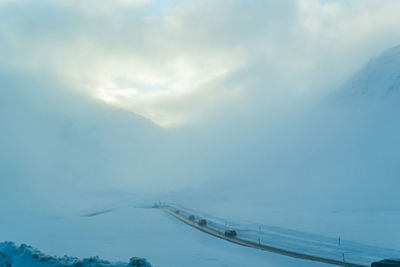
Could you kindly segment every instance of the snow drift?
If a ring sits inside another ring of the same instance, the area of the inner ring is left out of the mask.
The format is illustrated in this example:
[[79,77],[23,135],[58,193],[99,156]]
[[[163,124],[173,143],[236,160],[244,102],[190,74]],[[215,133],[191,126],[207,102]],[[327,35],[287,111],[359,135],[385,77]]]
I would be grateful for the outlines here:
[[98,256],[83,259],[79,259],[74,257],[65,256],[61,258],[59,257],[49,256],[44,254],[38,250],[31,247],[25,244],[18,246],[11,242],[2,242],[0,245],[0,267],[19,267],[32,266],[43,267],[50,266],[65,267],[69,266],[92,267],[132,267],[151,267],[150,263],[147,262],[146,259],[132,257],[128,263],[120,263],[122,262],[113,263],[109,261],[100,259]]

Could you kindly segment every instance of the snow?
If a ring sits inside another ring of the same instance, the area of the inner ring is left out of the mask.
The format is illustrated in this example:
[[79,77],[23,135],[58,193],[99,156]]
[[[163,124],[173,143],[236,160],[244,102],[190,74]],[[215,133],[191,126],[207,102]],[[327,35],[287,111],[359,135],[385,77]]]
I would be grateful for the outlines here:
[[0,236],[7,240],[14,240],[19,243],[25,242],[44,251],[48,254],[61,257],[65,254],[83,258],[90,256],[98,255],[111,261],[119,262],[130,258],[134,255],[145,258],[154,266],[236,266],[240,267],[255,266],[314,266],[325,266],[321,264],[294,259],[232,244],[223,240],[210,236],[190,227],[165,213],[157,209],[136,208],[126,204],[108,213],[90,217],[82,216],[78,214],[64,215],[12,214],[0,214]]
[[342,86],[342,91],[347,94],[360,94],[382,96],[393,93],[400,90],[400,45],[399,45],[384,52],[376,58],[371,59],[367,65],[350,79],[347,83]]
[[[66,254],[81,258],[94,257],[98,255],[110,261],[122,262],[134,256],[144,257],[154,266],[266,266],[329,266],[325,264],[290,258],[251,248],[244,247],[213,237],[195,229],[176,219],[159,209],[143,208],[138,208],[140,202],[134,196],[114,205],[105,206],[102,212],[100,203],[106,201],[96,198],[97,207],[93,209],[86,207],[84,211],[66,212],[60,211],[56,214],[0,212],[0,236],[6,240],[13,240],[19,243],[27,243],[44,251],[48,254],[60,257]],[[257,241],[260,236],[262,244],[267,244],[296,251],[341,259],[343,251],[347,261],[354,261],[366,263],[385,258],[399,257],[400,252],[393,250],[350,241],[342,236],[340,247],[337,238],[313,234],[313,231],[305,232],[249,221],[250,217],[241,218],[235,217],[225,218],[220,215],[216,216],[179,206],[180,210],[196,214],[209,220],[210,225],[219,229],[233,228],[237,231],[239,237],[253,241]],[[336,218],[334,222],[320,225],[326,227],[334,226],[341,218]],[[388,227],[397,226],[397,222],[383,221]],[[264,217],[264,222],[268,222],[267,217],[274,217],[273,213]],[[308,226],[312,228],[321,222],[317,222]],[[318,213],[313,213],[313,219],[318,218]],[[300,228],[296,222],[292,222],[291,226],[296,226]],[[214,207],[210,209],[214,212],[220,208]],[[251,213],[256,213],[254,207]]]
[[188,218],[191,214],[196,216],[196,220],[203,219],[207,219],[207,226],[222,233],[231,229],[237,231],[237,238],[289,251],[319,257],[341,261],[344,257],[347,262],[369,266],[372,262],[387,258],[400,258],[400,250],[396,250],[367,245],[342,239],[326,237],[309,233],[292,230],[279,227],[241,222],[235,222],[197,211],[175,204],[167,204],[162,206],[172,211],[179,210],[179,214]]
[[65,256],[61,257],[48,256],[35,249],[30,246],[23,244],[17,247],[13,242],[2,242],[0,245],[0,266],[5,267],[28,267],[35,266],[39,267],[54,266],[65,267],[69,266],[94,267],[127,267],[131,266],[136,267],[151,267],[151,265],[144,259],[133,257],[130,259],[129,263],[114,263],[95,257],[86,258],[81,260],[77,258]]
[[[239,235],[253,240],[261,234],[263,241],[267,240],[275,245],[337,258],[344,252],[346,258],[363,262],[398,255],[400,235],[398,224],[400,217],[399,179],[400,137],[398,96],[399,76],[399,46],[374,59],[342,89],[354,93],[345,103],[332,99],[310,104],[306,107],[294,107],[283,114],[266,114],[265,109],[250,115],[183,129],[163,130],[137,116],[105,107],[76,95],[64,92],[69,89],[51,90],[61,85],[49,81],[23,77],[0,77],[0,150],[0,200],[2,204],[0,208],[0,239],[23,243],[60,258],[65,254],[81,258],[98,256],[114,262],[123,262],[134,256],[143,257],[156,266],[327,266],[323,264],[294,259],[240,246],[206,235],[157,210],[136,208],[154,200],[180,203],[195,210],[204,211],[221,225],[237,226]],[[25,259],[19,246],[3,245],[11,249],[7,256]],[[342,241],[340,247],[336,246],[339,235]]]

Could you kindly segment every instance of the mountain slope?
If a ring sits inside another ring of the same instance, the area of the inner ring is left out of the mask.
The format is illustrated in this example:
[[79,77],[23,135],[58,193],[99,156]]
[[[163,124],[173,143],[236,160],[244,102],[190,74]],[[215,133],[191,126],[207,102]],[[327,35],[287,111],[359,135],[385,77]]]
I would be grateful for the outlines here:
[[135,174],[140,174],[139,159],[151,158],[153,149],[162,135],[160,129],[150,122],[132,113],[114,109],[91,100],[54,81],[23,76],[3,75],[0,79],[0,123],[1,127],[0,136],[0,174],[3,185],[0,190],[0,198],[8,199],[9,205],[22,205],[31,209],[36,206],[31,204],[33,200],[41,200],[51,205],[64,198],[67,203],[69,194],[98,190],[107,187],[122,187],[127,184],[132,187],[127,190],[142,187],[144,179],[135,178]]
[[356,74],[343,86],[343,90],[347,91],[351,94],[381,95],[385,95],[400,91],[400,45],[387,50],[377,57],[371,59],[365,67]]
[[[195,142],[205,144],[207,139],[208,162],[202,170],[208,175],[218,178],[198,189],[188,190],[163,197],[168,201],[181,203],[232,219],[242,219],[330,236],[341,236],[347,239],[369,244],[400,249],[398,242],[400,235],[396,229],[400,216],[400,200],[397,196],[400,185],[400,167],[397,160],[400,156],[400,120],[398,116],[400,111],[399,98],[393,88],[397,88],[398,79],[393,74],[399,71],[397,48],[384,53],[382,58],[374,60],[365,68],[366,72],[357,74],[344,86],[338,89],[341,102],[336,94],[322,101],[309,102],[302,106],[292,107],[284,114],[274,114],[276,120],[268,120],[268,114],[256,114],[247,121],[235,121],[237,125],[244,126],[235,128],[225,125],[221,125],[215,138],[200,138]],[[351,96],[343,96],[344,87],[358,93]],[[366,90],[377,90],[372,98],[360,93]],[[365,81],[354,77],[369,77]],[[386,87],[378,87],[380,83]],[[392,93],[385,94],[390,89]],[[373,97],[380,95],[387,97]]]

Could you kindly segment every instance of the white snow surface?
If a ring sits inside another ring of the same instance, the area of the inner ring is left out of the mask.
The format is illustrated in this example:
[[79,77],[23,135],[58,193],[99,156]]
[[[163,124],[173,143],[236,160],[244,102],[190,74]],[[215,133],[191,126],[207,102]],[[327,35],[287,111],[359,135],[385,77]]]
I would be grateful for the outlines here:
[[[192,267],[203,266],[223,266],[236,267],[261,266],[282,267],[289,266],[314,267],[327,265],[318,263],[290,258],[251,248],[243,247],[211,236],[199,231],[172,217],[161,210],[137,208],[127,205],[110,212],[95,216],[83,216],[79,214],[61,215],[0,213],[0,235],[2,239],[13,240],[18,243],[27,243],[51,255],[61,257],[66,254],[82,258],[98,255],[108,260],[118,262],[128,259],[133,255],[146,258],[152,266],[188,266]],[[37,266],[29,265],[31,261],[27,261],[25,266]]]
[[[146,258],[153,266],[230,266],[234,267],[257,266],[330,266],[325,264],[292,258],[234,244],[206,234],[187,225],[159,209],[138,208],[138,201],[125,198],[123,202],[110,206],[98,204],[104,200],[97,199],[97,208],[86,208],[82,211],[70,212],[60,212],[56,214],[40,213],[30,213],[0,212],[0,237],[5,240],[13,240],[19,244],[27,243],[51,255],[56,255],[50,259],[61,259],[64,265],[79,260],[75,258],[64,258],[65,254],[81,258],[97,259],[96,254],[119,265],[110,266],[130,266],[122,263],[133,256]],[[226,229],[236,229],[240,238],[256,242],[260,236],[261,243],[312,255],[336,259],[341,259],[343,252],[347,261],[366,264],[385,258],[400,258],[400,251],[350,241],[342,237],[340,247],[336,237],[332,237],[288,229],[232,217],[228,219],[212,215],[175,204],[174,207],[188,214],[195,214],[200,218],[206,218],[211,226],[222,231]],[[30,255],[34,250],[30,248],[28,254],[10,253],[17,256],[19,262],[27,264],[14,266],[41,266],[32,264]],[[311,229],[319,224],[328,228],[339,222],[342,217],[338,217],[330,223],[318,222],[308,225]],[[263,218],[263,222],[268,222],[267,217],[273,219],[276,215],[267,213]],[[297,223],[293,221],[289,225],[296,227]],[[14,247],[14,251],[20,251],[21,247]],[[391,228],[393,224],[383,221]],[[314,213],[313,218],[319,218]],[[213,212],[219,210],[214,207]],[[43,256],[46,260],[49,256]]]
[[387,50],[377,57],[371,59],[367,65],[357,73],[343,86],[343,90],[348,91],[345,93],[354,94],[378,95],[382,96],[387,95],[400,90],[400,45]]

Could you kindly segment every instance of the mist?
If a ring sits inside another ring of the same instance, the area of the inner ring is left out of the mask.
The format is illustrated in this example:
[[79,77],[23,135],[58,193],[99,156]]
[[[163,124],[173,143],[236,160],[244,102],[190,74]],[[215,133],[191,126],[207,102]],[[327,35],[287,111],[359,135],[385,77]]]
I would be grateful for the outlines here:
[[[312,0],[284,1],[151,1],[50,1],[4,1],[0,2],[0,162],[0,225],[10,213],[17,222],[29,214],[51,216],[80,216],[89,212],[122,210],[126,206],[142,207],[158,201],[177,203],[233,220],[251,221],[330,236],[340,236],[369,244],[400,249],[394,221],[399,219],[400,201],[398,197],[400,144],[399,104],[400,94],[400,32],[398,18],[399,2]],[[34,238],[38,244],[46,246],[48,241]]]

